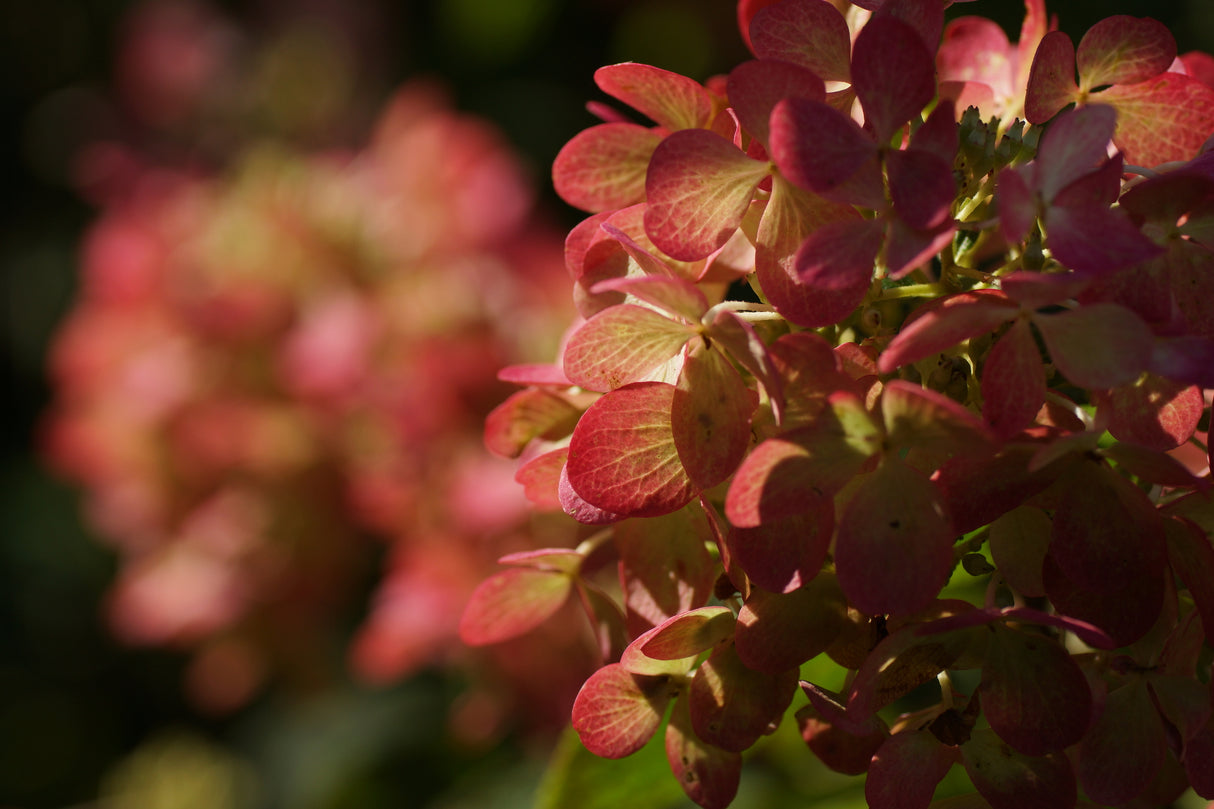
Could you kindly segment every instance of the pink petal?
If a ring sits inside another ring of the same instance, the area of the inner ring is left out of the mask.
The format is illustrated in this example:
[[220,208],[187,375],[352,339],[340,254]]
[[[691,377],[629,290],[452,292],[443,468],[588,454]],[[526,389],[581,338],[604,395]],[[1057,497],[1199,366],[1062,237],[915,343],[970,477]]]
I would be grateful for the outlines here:
[[1046,390],[1046,379],[1043,362],[1027,320],[1017,320],[1010,330],[1002,336],[989,353],[983,371],[981,383],[984,417],[999,436],[1009,438],[1035,422],[1036,416],[1045,400]]
[[852,207],[830,202],[796,187],[777,174],[773,179],[772,194],[763,213],[756,239],[755,272],[767,299],[787,320],[805,327],[819,317],[815,292],[799,280],[794,269],[795,257],[805,238],[817,228],[834,221],[862,221],[860,215]]
[[467,644],[476,646],[496,643],[528,632],[541,624],[558,611],[566,601],[572,588],[572,579],[564,573],[527,567],[519,567],[498,572],[481,583],[473,593],[460,620],[460,637]]
[[812,232],[797,252],[795,266],[800,283],[807,287],[814,298],[805,302],[806,325],[817,327],[834,324],[851,313],[862,301],[871,284],[873,268],[881,243],[883,224],[878,220],[832,222]]
[[695,488],[681,462],[672,436],[670,415],[675,389],[670,385],[653,381],[628,385],[610,392],[597,401],[583,415],[571,439],[567,469],[570,484],[579,495],[596,507],[624,516],[657,516],[678,510],[695,496]]
[[930,604],[947,581],[953,565],[953,531],[944,517],[935,486],[919,472],[898,461],[888,460],[860,484],[840,518],[836,534],[835,559],[839,581],[851,605],[868,615],[912,613]]
[[876,161],[877,146],[853,120],[822,102],[800,99],[786,99],[777,104],[772,113],[770,143],[772,156],[784,177],[799,187],[821,194],[847,191],[846,201],[876,209],[884,207],[884,191]]
[[1042,38],[1033,57],[1026,90],[1024,109],[1026,119],[1032,124],[1042,124],[1048,121],[1068,104],[1076,100],[1079,90],[1075,77],[1075,54],[1073,42],[1067,34],[1061,31],[1051,31]]
[[646,115],[661,127],[671,131],[683,129],[707,127],[713,117],[714,105],[712,97],[702,85],[680,74],[647,65],[635,63],[623,63],[599,68],[595,73],[595,81],[603,91]]
[[1167,27],[1158,21],[1147,17],[1137,18],[1126,15],[1114,15],[1101,20],[1091,27],[1081,39],[1076,52],[1076,60],[1082,89],[1089,90],[1105,85],[1134,83],[1144,81],[1166,71],[1177,55],[1176,43]]
[[681,461],[694,485],[700,490],[709,489],[724,481],[732,474],[745,455],[751,439],[751,418],[757,405],[757,396],[745,383],[738,372],[720,350],[708,347],[704,340],[697,340],[685,357],[673,398],[670,419],[674,443]]
[[895,132],[923,110],[936,94],[934,60],[918,31],[903,21],[887,16],[874,16],[857,37],[854,47],[852,69],[853,85],[865,113],[866,123],[880,145],[889,142]]
[[665,734],[665,748],[671,771],[686,795],[702,809],[727,809],[736,795],[740,781],[742,765],[741,753],[722,750],[699,739],[692,727],[689,700],[679,700],[675,706]]
[[1098,303],[1055,314],[1037,314],[1032,321],[1041,333],[1053,363],[1071,382],[1082,387],[1097,389],[1113,388],[1134,380],[1145,369],[1150,358],[1153,336],[1148,326],[1130,310],[1115,304]]
[[936,65],[940,81],[975,82],[987,85],[1001,95],[1010,95],[1014,80],[1015,54],[1004,30],[998,23],[983,17],[967,16],[951,20],[944,30],[942,42],[936,56]]
[[950,209],[956,194],[956,183],[954,179],[951,162],[946,162],[929,151],[913,148],[908,150],[888,152],[884,158],[894,207],[901,219],[913,229],[926,230],[938,227],[950,218]]
[[1118,128],[1113,140],[1124,153],[1126,161],[1137,165],[1154,166],[1171,161],[1188,160],[1198,154],[1210,133],[1214,131],[1214,89],[1189,76],[1168,72],[1138,84],[1118,85],[1092,95],[1091,100],[1114,106],[1118,113]]
[[644,127],[629,123],[610,123],[595,126],[578,133],[557,153],[552,170],[554,186],[563,200],[575,207],[592,212],[606,211],[624,207],[645,200],[645,178],[650,158],[661,139],[660,135]]
[[800,2],[775,3],[756,14],[751,23],[750,33],[755,53],[762,59],[778,60],[798,65],[812,71],[826,81],[850,82],[850,66],[851,36],[845,19],[834,6],[824,0],[804,0]]
[[575,700],[572,713],[573,727],[588,750],[604,758],[622,758],[635,752],[645,745],[658,729],[672,696],[670,686],[665,677],[632,675],[617,663],[602,667],[586,681]]
[[1048,203],[1059,191],[1105,162],[1108,156],[1107,150],[1117,122],[1117,112],[1110,106],[1098,104],[1067,111],[1054,120],[1039,142],[1036,160],[1038,189]]
[[878,370],[884,374],[892,373],[896,369],[953,348],[966,340],[992,332],[1016,315],[1018,308],[1001,293],[994,291],[960,293],[935,301],[916,311],[878,358]]
[[564,371],[572,382],[589,390],[608,391],[645,378],[655,369],[672,359],[695,332],[688,324],[675,321],[652,309],[632,304],[621,304],[603,310],[582,324],[569,338],[564,353]]
[[785,98],[798,98],[823,102],[826,95],[823,80],[805,68],[786,62],[770,60],[752,60],[738,65],[729,73],[728,92],[735,112],[744,129],[766,147],[769,143],[769,122],[772,110],[779,101]]
[[757,186],[769,174],[765,162],[752,159],[726,139],[710,131],[695,129],[680,131],[666,138],[654,151],[645,185],[648,205],[645,211],[645,230],[655,245],[673,258],[687,260],[701,259],[724,245],[740,226]]

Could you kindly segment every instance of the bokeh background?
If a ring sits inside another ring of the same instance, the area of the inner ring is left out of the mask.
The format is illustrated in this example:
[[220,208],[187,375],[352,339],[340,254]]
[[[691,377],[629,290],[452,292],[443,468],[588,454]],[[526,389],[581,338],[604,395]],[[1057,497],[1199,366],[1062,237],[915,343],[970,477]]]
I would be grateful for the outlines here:
[[[583,103],[602,98],[592,83],[595,67],[624,60],[647,62],[703,80],[747,58],[735,29],[733,0],[297,0],[170,2],[184,21],[166,46],[136,50],[139,22],[152,4],[116,0],[41,0],[0,6],[0,379],[0,808],[29,809],[105,806],[126,809],[329,809],[529,807],[534,802],[550,758],[575,756],[554,722],[529,722],[525,687],[495,713],[470,709],[470,692],[504,678],[494,664],[440,647],[458,642],[438,635],[428,657],[397,676],[389,665],[379,678],[351,672],[350,643],[374,613],[385,571],[395,568],[391,542],[362,547],[341,596],[325,612],[325,630],[310,641],[314,667],[304,683],[269,675],[225,704],[209,704],[189,690],[193,650],[181,644],[123,642],[112,629],[110,591],[123,566],[121,551],[87,519],[82,487],[54,471],[44,457],[54,383],[46,370],[52,345],[81,292],[82,243],[115,202],[115,174],[97,174],[96,143],[118,144],[146,170],[166,167],[228,182],[254,143],[298,156],[362,150],[394,91],[420,77],[442,85],[446,107],[494,126],[535,195],[533,220],[551,242],[580,218],[552,195],[546,169],[563,142],[593,122]],[[1073,37],[1110,12],[1156,17],[1173,29],[1182,50],[1214,50],[1214,6],[1205,0],[1060,0],[1050,7]],[[845,784],[798,792],[801,776],[771,777],[766,792],[742,795],[756,807],[817,793],[820,806],[855,803]],[[222,75],[185,114],[173,108],[205,66],[192,37],[204,37]],[[981,0],[950,10],[986,14],[1015,33],[1023,9],[1014,0]],[[469,283],[463,290],[420,290],[414,306],[442,308],[485,291]],[[653,788],[651,807],[683,805],[677,789]],[[534,670],[509,675],[546,683]],[[605,800],[610,777],[592,788]],[[489,381],[481,395],[505,395]],[[366,526],[345,527],[333,534],[360,533]],[[401,231],[418,224],[404,216]]]

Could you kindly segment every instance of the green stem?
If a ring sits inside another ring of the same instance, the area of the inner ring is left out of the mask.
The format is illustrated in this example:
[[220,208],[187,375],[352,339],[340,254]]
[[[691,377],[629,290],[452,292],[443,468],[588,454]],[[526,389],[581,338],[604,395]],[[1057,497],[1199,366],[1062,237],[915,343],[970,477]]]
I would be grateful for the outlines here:
[[954,290],[946,284],[938,282],[914,284],[904,286],[887,288],[881,291],[879,298],[887,300],[926,297],[938,297],[951,294]]

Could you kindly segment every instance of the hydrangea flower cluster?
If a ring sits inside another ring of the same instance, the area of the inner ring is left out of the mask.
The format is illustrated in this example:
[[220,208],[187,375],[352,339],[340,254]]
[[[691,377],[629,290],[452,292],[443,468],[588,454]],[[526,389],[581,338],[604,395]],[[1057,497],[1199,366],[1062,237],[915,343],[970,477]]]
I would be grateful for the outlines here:
[[[421,84],[405,88],[385,107],[368,146],[353,152],[303,153],[272,145],[246,151],[228,172],[217,175],[124,160],[121,181],[108,180],[104,209],[83,240],[79,297],[52,346],[51,369],[56,396],[45,429],[46,451],[58,470],[84,487],[88,520],[118,551],[120,562],[107,609],[116,634],[130,642],[193,650],[188,684],[195,699],[214,709],[240,706],[271,674],[305,684],[332,668],[327,660],[373,578],[383,578],[349,652],[355,671],[374,681],[392,681],[423,666],[461,659],[455,639],[461,606],[501,553],[536,547],[525,499],[511,479],[511,464],[484,456],[480,424],[508,387],[494,378],[498,367],[550,351],[569,315],[558,235],[533,216],[533,192],[516,155],[488,123],[452,112],[437,88]],[[495,677],[526,689],[531,719],[567,712],[579,678],[566,666],[544,665],[542,650],[520,655],[498,657]],[[570,520],[548,523],[550,536],[568,535]],[[552,639],[583,631],[573,622]],[[489,689],[499,702],[511,689]]]
[[[926,809],[947,772],[961,767],[974,788],[964,807],[1161,806],[1188,789],[1214,799],[1214,558],[1209,429],[1214,364],[1214,59],[1202,53],[1179,54],[1169,30],[1151,19],[1109,16],[1074,42],[1049,19],[1042,0],[1028,0],[1018,43],[987,19],[963,15],[945,24],[945,0],[741,0],[738,21],[755,58],[706,83],[632,62],[599,69],[597,86],[647,119],[639,122],[596,102],[603,122],[576,135],[554,160],[556,191],[591,215],[567,236],[565,256],[579,312],[554,365],[508,367],[501,376],[522,386],[486,420],[489,448],[520,460],[517,477],[538,508],[561,509],[589,527],[582,545],[510,555],[467,604],[461,631],[468,643],[488,644],[540,626],[576,592],[600,640],[602,667],[582,685],[572,723],[586,748],[605,758],[627,757],[663,731],[670,768],[689,797],[708,809],[729,806],[739,785],[743,754],[792,712],[808,748],[834,771],[865,775],[869,806]],[[835,679],[806,679],[829,658]]]

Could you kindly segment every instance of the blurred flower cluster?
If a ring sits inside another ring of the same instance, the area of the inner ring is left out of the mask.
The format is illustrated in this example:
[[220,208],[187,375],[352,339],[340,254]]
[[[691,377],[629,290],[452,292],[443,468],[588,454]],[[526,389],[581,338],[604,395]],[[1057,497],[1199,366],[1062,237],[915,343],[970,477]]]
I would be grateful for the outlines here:
[[[117,74],[126,112],[147,131],[224,134],[185,155],[128,139],[93,144],[82,154],[78,173],[83,191],[101,208],[82,245],[78,298],[52,345],[50,360],[55,396],[45,427],[45,450],[57,470],[83,487],[87,519],[120,558],[107,610],[115,634],[130,642],[189,650],[186,690],[201,707],[221,711],[239,708],[272,678],[306,689],[332,676],[332,649],[345,642],[353,671],[372,682],[389,682],[427,665],[452,663],[494,672],[468,694],[464,732],[490,735],[509,711],[510,683],[527,690],[528,721],[563,724],[580,679],[593,667],[592,652],[574,621],[534,649],[558,649],[565,666],[544,665],[544,652],[467,652],[454,641],[462,604],[501,554],[572,541],[572,521],[530,515],[509,464],[485,457],[481,433],[484,416],[504,394],[496,369],[550,354],[570,313],[560,233],[538,221],[529,177],[502,136],[484,121],[453,112],[440,87],[417,81],[395,93],[360,146],[299,146],[212,103],[249,83],[227,24],[201,6],[164,2],[143,7],[128,27]],[[325,107],[295,112],[312,135],[343,115],[336,90]],[[266,98],[307,97],[315,68],[261,89]],[[320,93],[344,82],[326,73]],[[584,648],[584,666],[567,665]]]

